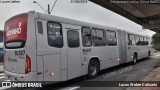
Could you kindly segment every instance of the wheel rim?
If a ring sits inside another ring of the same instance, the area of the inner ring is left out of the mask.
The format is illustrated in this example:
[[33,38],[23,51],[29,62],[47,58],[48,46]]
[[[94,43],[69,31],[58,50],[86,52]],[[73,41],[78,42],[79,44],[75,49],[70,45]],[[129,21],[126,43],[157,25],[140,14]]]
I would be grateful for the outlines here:
[[136,57],[134,57],[134,63],[136,63]]
[[93,64],[91,66],[91,70],[90,71],[92,75],[95,75],[97,71],[96,66],[97,65]]

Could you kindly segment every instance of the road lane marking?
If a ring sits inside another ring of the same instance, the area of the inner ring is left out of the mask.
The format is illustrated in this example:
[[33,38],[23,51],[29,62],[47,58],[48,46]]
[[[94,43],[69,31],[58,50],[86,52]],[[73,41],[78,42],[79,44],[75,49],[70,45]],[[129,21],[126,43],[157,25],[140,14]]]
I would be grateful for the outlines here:
[[76,86],[74,87],[67,87],[59,90],[74,90],[80,88],[80,86]]
[[3,77],[0,77],[0,79],[5,78],[5,76],[1,76]]
[[73,87],[67,90],[74,90],[80,88],[78,85],[77,87]]
[[10,80],[3,80],[6,81],[12,81]]
[[0,75],[4,75],[4,73],[0,73]]

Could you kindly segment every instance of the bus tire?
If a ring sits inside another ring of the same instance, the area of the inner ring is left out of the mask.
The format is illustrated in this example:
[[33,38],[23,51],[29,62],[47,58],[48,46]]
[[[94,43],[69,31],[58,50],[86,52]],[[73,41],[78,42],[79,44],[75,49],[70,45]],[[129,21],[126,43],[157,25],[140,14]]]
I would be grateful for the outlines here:
[[98,61],[94,60],[90,60],[88,67],[88,78],[93,78],[97,76],[100,69],[100,66]]
[[132,65],[136,64],[137,60],[137,55],[135,53],[133,57]]

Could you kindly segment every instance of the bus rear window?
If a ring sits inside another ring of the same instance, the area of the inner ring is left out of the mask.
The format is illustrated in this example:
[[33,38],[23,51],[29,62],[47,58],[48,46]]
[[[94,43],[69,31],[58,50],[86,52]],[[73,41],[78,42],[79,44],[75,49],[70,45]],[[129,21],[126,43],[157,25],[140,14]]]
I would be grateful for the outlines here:
[[4,40],[5,48],[12,49],[19,48],[23,48],[25,46],[27,35],[27,25],[28,15],[26,14],[20,14],[22,15],[18,15],[11,18],[7,21],[6,21],[4,29]]

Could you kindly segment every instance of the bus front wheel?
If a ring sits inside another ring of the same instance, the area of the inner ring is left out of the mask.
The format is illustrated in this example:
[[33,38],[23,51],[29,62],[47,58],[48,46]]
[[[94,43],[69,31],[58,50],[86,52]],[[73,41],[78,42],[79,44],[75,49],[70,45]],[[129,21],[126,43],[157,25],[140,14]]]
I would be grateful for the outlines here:
[[99,62],[95,60],[91,60],[89,63],[88,70],[88,78],[93,78],[97,76],[99,71]]

